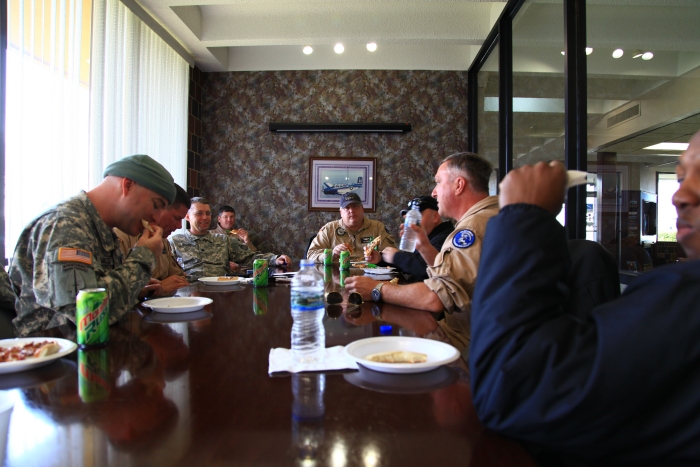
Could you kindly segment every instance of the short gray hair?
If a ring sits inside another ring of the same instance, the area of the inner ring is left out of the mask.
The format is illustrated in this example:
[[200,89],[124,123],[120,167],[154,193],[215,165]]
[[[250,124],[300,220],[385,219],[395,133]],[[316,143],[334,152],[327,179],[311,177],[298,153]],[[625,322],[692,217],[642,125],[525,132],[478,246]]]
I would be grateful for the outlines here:
[[456,172],[467,179],[474,191],[489,194],[489,182],[492,171],[492,165],[485,159],[475,153],[467,152],[461,152],[450,155],[443,160],[440,165],[447,163],[448,168],[452,173]]
[[194,197],[190,199],[191,204],[190,208],[191,210],[195,203],[204,204],[211,206],[211,204],[207,198],[201,197]]

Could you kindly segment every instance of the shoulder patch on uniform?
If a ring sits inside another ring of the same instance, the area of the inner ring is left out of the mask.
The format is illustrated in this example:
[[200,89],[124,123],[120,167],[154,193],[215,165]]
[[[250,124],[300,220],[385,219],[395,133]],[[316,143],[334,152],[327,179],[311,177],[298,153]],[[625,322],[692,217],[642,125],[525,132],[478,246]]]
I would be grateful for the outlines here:
[[346,235],[346,231],[342,227],[338,227],[335,232],[337,236],[342,236]]
[[467,248],[474,244],[476,237],[473,231],[468,229],[464,229],[457,232],[453,238],[452,242],[455,247],[460,248]]
[[59,262],[78,262],[90,265],[92,265],[92,253],[88,251],[76,248],[69,248],[61,247],[58,252],[58,256],[57,258]]

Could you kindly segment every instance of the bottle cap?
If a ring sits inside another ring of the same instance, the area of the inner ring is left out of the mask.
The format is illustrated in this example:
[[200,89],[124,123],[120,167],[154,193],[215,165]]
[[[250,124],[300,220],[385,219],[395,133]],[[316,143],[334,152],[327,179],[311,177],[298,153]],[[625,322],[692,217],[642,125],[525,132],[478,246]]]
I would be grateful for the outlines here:
[[388,335],[392,334],[392,326],[390,325],[381,325],[380,328],[380,333],[383,335]]

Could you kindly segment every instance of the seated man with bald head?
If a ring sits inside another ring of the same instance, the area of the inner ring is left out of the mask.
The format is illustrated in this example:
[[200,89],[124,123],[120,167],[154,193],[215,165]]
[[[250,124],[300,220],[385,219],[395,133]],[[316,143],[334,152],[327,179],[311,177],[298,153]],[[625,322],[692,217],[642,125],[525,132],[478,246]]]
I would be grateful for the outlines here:
[[[114,162],[105,169],[103,181],[93,189],[79,194],[49,209],[27,225],[19,237],[9,272],[16,299],[17,317],[13,320],[18,336],[75,323],[76,295],[82,288],[106,288],[109,297],[110,323],[114,322],[137,303],[140,290],[148,283],[162,250],[162,229],[155,224],[161,213],[175,198],[175,188],[172,176],[162,165],[146,155],[134,155]],[[142,235],[126,259],[120,249],[117,235],[111,230],[115,227],[130,235]],[[143,221],[151,223],[154,233],[144,228]]]

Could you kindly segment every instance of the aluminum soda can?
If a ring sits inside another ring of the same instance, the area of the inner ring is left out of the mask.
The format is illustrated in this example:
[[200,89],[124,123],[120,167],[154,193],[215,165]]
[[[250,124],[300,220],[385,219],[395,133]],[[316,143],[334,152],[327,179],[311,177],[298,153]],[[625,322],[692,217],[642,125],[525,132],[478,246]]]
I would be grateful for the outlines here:
[[78,350],[78,365],[79,387],[79,394],[82,401],[86,403],[94,402],[106,399],[110,392],[109,376],[110,372],[110,368],[109,353],[107,349],[97,349],[95,350]]
[[253,264],[253,283],[254,287],[264,287],[268,286],[268,260],[262,259],[256,259]]
[[324,265],[329,266],[333,264],[333,251],[330,249],[326,249],[324,250],[323,263]]
[[340,254],[340,269],[349,269],[350,267],[350,259],[349,257],[350,255],[348,251],[341,251]]
[[267,313],[268,309],[268,289],[264,288],[254,288],[253,305],[253,310],[255,315],[263,315]]
[[108,343],[109,337],[109,308],[108,295],[105,288],[90,288],[80,290],[76,298],[77,343],[80,348],[85,349],[104,347]]

